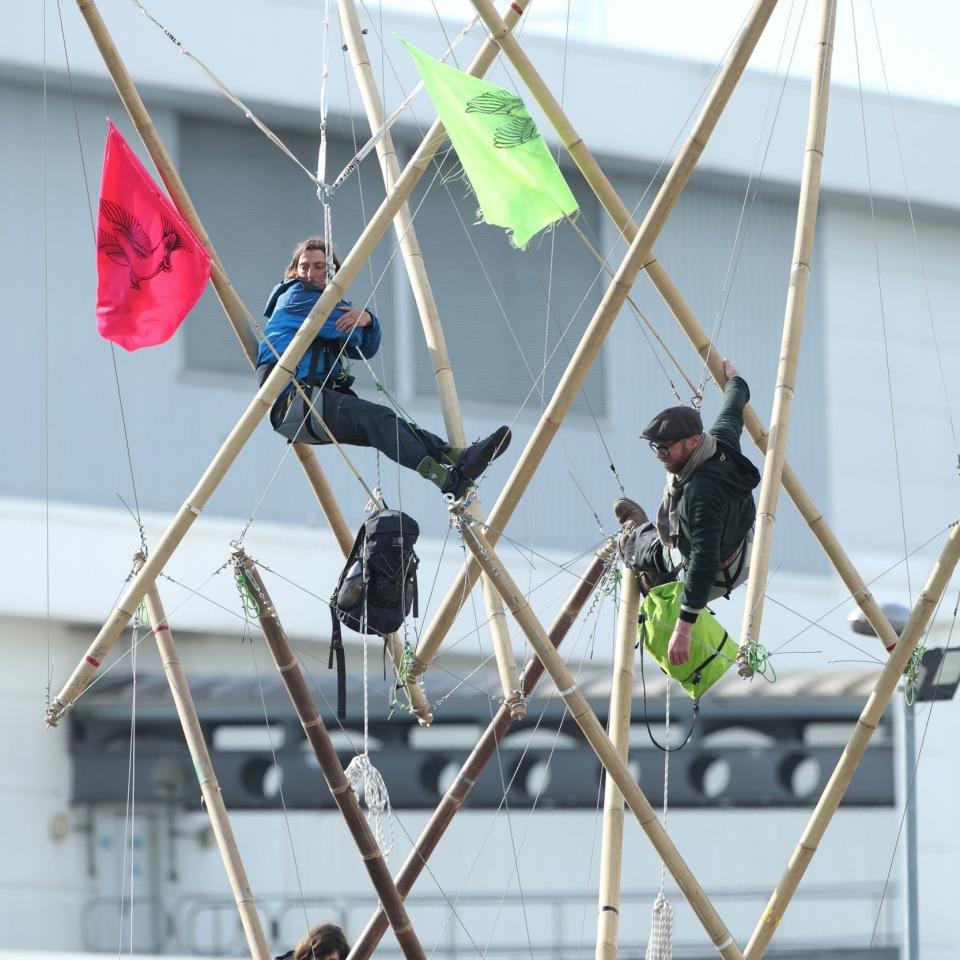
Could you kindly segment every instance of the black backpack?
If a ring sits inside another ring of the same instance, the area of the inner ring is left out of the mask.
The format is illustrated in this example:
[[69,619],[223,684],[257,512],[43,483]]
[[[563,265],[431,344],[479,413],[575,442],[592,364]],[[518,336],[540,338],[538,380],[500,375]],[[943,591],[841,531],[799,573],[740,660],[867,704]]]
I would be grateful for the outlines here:
[[419,560],[413,548],[419,535],[419,526],[413,518],[399,510],[382,509],[370,516],[360,528],[330,600],[332,624],[329,669],[336,663],[338,674],[338,719],[345,719],[345,679],[344,656],[340,624],[363,634],[374,634],[384,637],[399,630],[408,615],[418,616],[417,571]]

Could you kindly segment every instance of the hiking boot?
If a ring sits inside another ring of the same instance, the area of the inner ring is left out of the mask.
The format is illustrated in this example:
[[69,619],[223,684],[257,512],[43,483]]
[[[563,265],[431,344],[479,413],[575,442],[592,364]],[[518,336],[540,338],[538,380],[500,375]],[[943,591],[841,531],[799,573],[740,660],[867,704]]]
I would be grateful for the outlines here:
[[621,527],[621,531],[617,538],[617,548],[622,559],[626,560],[625,548],[628,539],[637,528],[648,522],[648,517],[640,505],[628,498],[620,498],[613,503],[613,511]]
[[640,525],[648,522],[648,517],[642,507],[634,501],[625,497],[616,500],[613,505],[613,511],[617,520],[623,528],[631,531]]
[[502,426],[487,437],[468,446],[459,457],[454,468],[457,475],[456,483],[448,490],[441,489],[443,493],[452,492],[457,499],[462,498],[473,484],[484,472],[492,461],[498,458],[508,448],[512,435],[508,426]]
[[452,493],[456,499],[461,499],[487,468],[491,462],[502,454],[510,443],[511,433],[509,427],[503,426],[486,438],[478,441],[465,448],[450,447],[442,456],[449,463],[442,463],[432,457],[425,457],[416,468],[417,472],[426,479],[438,486],[443,494]]

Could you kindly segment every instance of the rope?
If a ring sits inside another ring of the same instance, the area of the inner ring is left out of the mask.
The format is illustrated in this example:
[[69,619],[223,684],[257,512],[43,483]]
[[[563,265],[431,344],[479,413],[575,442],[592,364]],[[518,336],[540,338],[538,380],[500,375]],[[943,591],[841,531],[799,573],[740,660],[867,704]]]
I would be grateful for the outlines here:
[[[394,834],[392,822],[392,811],[387,788],[382,776],[369,758],[369,687],[368,664],[368,635],[364,632],[362,645],[363,651],[363,752],[353,757],[345,771],[345,776],[358,803],[365,802],[367,809],[366,819],[372,830],[384,858],[388,859],[394,845]],[[367,614],[366,603],[362,622],[366,623]]]
[[[666,871],[665,864],[661,858],[660,884],[658,893],[652,908],[651,925],[649,937],[645,952],[645,960],[672,960],[672,937],[673,917],[672,908],[665,895]],[[669,776],[670,754],[674,751],[670,746],[670,731],[671,681],[667,676],[665,699],[665,738],[662,825],[666,830],[668,810]]]
[[[330,184],[326,184],[304,165],[278,135],[253,113],[251,109],[231,91],[221,79],[202,61],[185,47],[181,41],[155,16],[138,0],[129,1],[177,48],[178,52],[192,62],[216,89],[231,103],[285,156],[297,166],[314,184],[318,190],[326,190],[332,196],[350,177],[407,109],[414,98],[424,88],[421,81],[366,143],[350,160]],[[444,63],[454,48],[468,36],[480,17],[475,17],[455,38],[450,49],[439,59]]]
[[771,79],[770,91],[762,120],[752,164],[746,187],[717,309],[706,355],[703,359],[702,374],[694,405],[699,410],[709,375],[709,361],[723,325],[729,303],[733,282],[737,273],[745,241],[766,163],[790,74],[808,4],[806,0],[801,11],[793,44],[785,70],[765,147],[757,168],[758,158],[784,52],[795,5],[795,0],[789,10],[775,70]]
[[[879,229],[876,216],[866,118],[863,96],[859,45],[854,6],[851,2],[851,10],[855,57],[857,72],[860,113],[870,211],[874,244],[874,255],[879,312],[892,439],[894,463],[896,474],[901,531],[904,554],[908,554],[902,469],[897,433],[891,363],[881,271],[879,244]],[[909,604],[913,607],[913,596],[909,561],[905,565]]]
[[890,90],[873,0],[869,4],[877,45],[880,66],[892,124],[907,208],[910,220],[916,255],[920,271],[921,281],[936,354],[947,415],[956,454],[958,474],[960,472],[960,444],[951,408],[950,396],[945,375],[924,261],[921,252],[917,228],[908,183],[893,98]]

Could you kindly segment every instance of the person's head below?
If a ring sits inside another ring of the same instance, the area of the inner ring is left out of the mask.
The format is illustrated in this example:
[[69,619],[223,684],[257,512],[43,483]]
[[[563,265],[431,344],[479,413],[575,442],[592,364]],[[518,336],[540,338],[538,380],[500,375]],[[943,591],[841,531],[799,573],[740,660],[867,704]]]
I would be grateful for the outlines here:
[[[327,257],[327,246],[323,238],[315,236],[306,239],[297,244],[292,253],[291,260],[284,274],[284,280],[299,279],[306,285],[321,289],[326,285]],[[338,270],[341,263],[335,245],[333,245],[332,252],[333,271]]]
[[699,413],[691,407],[679,406],[665,409],[658,414],[642,432],[640,436],[648,442],[667,472],[675,474],[681,471],[703,438],[703,424]]
[[293,952],[293,960],[345,960],[350,949],[342,929],[336,925],[329,922],[315,927],[298,943]]

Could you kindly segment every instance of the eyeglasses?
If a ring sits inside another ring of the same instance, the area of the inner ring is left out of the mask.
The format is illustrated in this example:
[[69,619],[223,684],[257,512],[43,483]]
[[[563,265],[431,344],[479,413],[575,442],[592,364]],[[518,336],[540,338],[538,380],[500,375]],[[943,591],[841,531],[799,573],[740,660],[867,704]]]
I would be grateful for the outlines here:
[[656,453],[664,453],[669,451],[679,440],[664,442],[648,441],[650,448]]

